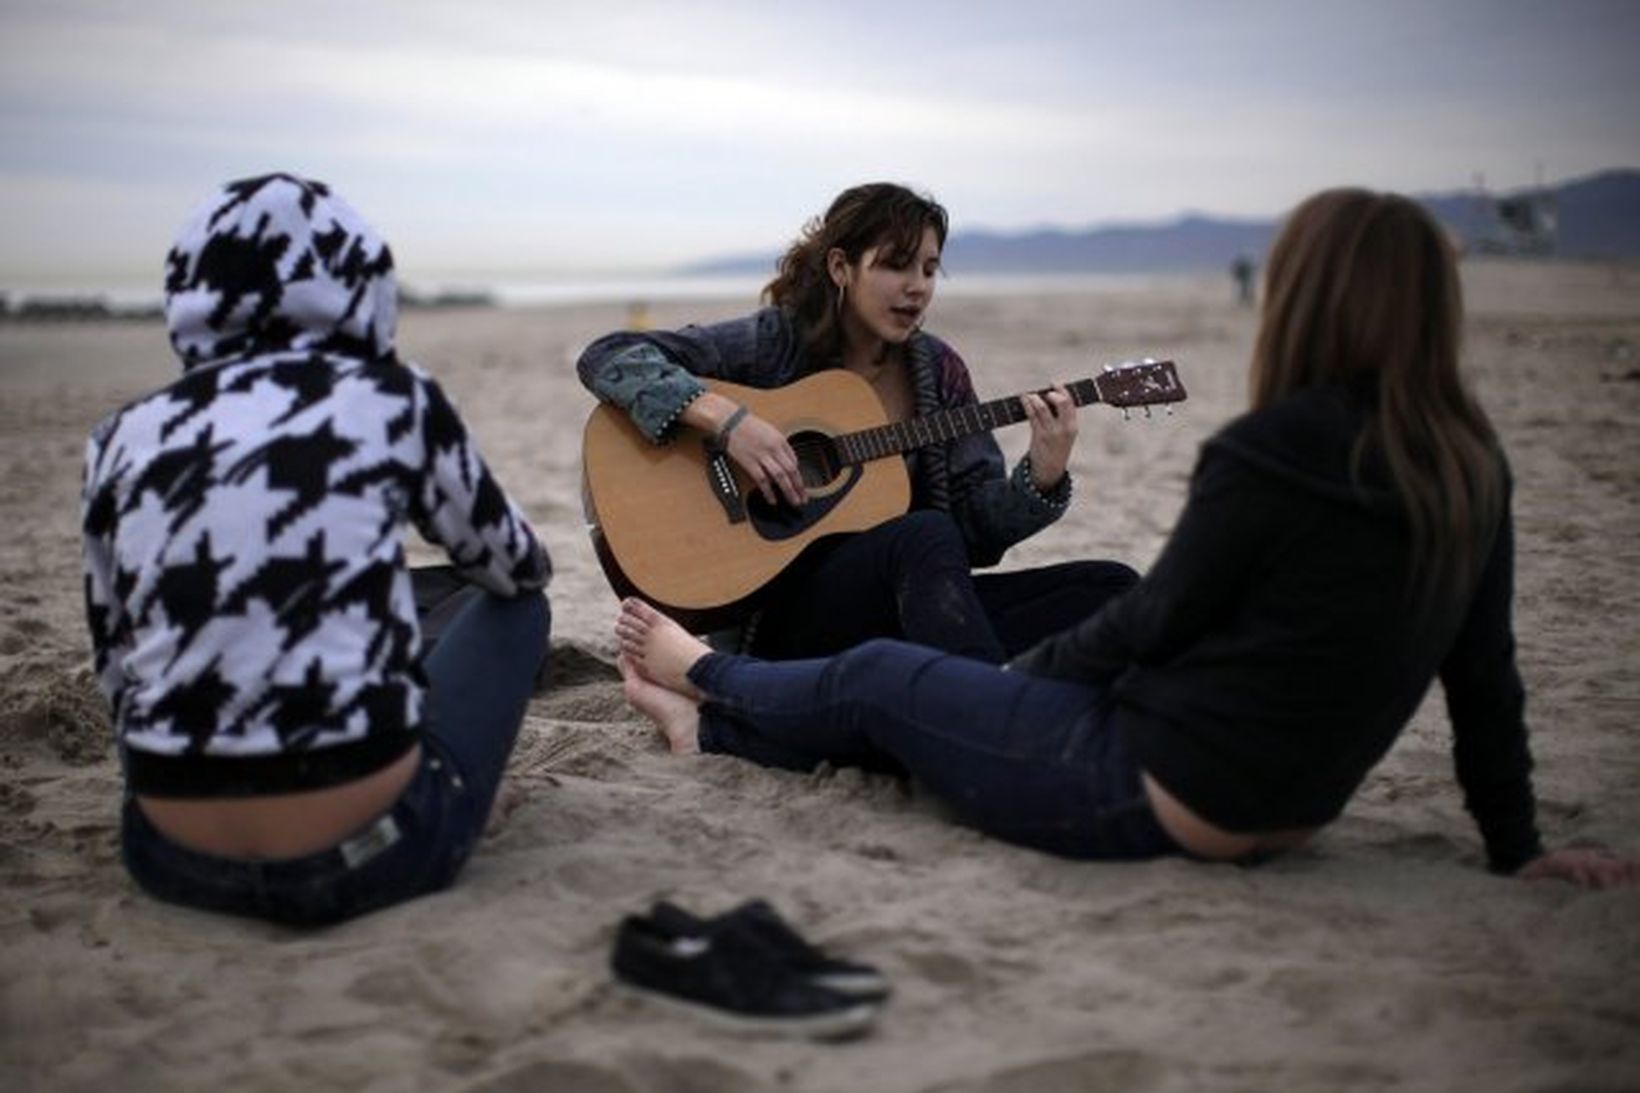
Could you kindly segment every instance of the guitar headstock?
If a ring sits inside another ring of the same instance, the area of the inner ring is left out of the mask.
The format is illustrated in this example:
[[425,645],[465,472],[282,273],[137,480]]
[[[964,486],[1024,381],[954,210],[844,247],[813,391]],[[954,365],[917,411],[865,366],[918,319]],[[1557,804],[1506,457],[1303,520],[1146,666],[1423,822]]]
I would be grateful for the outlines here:
[[1113,407],[1145,406],[1183,401],[1187,396],[1173,361],[1155,361],[1146,359],[1106,366],[1103,372],[1093,377],[1092,382],[1101,401]]

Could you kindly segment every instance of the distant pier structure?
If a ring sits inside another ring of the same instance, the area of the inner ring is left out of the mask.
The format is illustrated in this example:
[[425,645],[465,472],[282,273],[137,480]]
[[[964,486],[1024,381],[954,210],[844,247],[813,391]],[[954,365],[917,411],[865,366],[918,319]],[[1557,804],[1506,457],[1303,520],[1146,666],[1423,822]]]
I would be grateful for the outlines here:
[[1468,253],[1525,256],[1550,256],[1557,252],[1559,232],[1558,216],[1554,193],[1540,184],[1532,188],[1501,196],[1488,192],[1481,177],[1477,175],[1473,208],[1464,232],[1463,247]]

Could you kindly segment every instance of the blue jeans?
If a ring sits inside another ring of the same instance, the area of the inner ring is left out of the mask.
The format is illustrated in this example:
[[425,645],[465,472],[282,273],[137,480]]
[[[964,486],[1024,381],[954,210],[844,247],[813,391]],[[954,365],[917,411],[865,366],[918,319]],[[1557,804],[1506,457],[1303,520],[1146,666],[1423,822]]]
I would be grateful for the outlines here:
[[772,662],[718,653],[706,655],[690,671],[689,678],[705,695],[698,738],[703,751],[734,754],[768,765],[807,771],[822,761],[909,773],[981,831],[1000,839],[1071,858],[1105,859],[1146,858],[1182,852],[1158,823],[1141,783],[1140,771],[1117,726],[1107,694],[1093,686],[1014,673],[989,664],[890,639],[878,639],[828,659]]
[[159,899],[214,911],[257,917],[295,925],[319,925],[342,920],[449,886],[467,860],[486,823],[546,651],[551,617],[546,599],[537,593],[511,600],[478,591],[451,621],[425,662],[429,685],[420,765],[392,809],[334,848],[297,858],[257,861],[218,857],[179,846],[155,828],[132,799],[124,804],[122,840],[126,868],[143,889]]

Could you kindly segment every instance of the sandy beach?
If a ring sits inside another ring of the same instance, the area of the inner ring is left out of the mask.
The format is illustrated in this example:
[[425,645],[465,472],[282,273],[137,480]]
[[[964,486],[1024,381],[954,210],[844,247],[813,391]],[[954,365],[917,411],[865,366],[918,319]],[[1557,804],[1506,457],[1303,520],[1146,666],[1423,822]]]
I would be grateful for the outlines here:
[[[613,600],[584,531],[579,489],[580,429],[593,403],[573,375],[579,346],[628,320],[626,305],[407,313],[398,345],[448,387],[502,481],[541,532],[555,561],[551,681],[532,701],[492,828],[455,889],[320,932],[304,933],[162,905],[139,893],[119,865],[116,818],[121,786],[104,704],[91,679],[81,600],[77,492],[85,435],[100,415],[177,374],[159,323],[0,323],[0,1052],[0,1088],[8,1090],[375,1090],[752,1093],[756,1091],[1409,1090],[1640,1090],[1640,889],[1600,893],[1489,876],[1454,782],[1439,688],[1340,820],[1307,848],[1256,868],[1185,863],[1077,864],[1004,845],[956,825],[926,794],[893,779],[840,769],[796,776],[721,757],[674,758],[623,701],[613,663]],[[1529,693],[1542,828],[1551,844],[1590,841],[1640,851],[1640,268],[1573,264],[1468,263],[1468,367],[1513,459],[1518,546],[1517,637]],[[928,323],[966,356],[985,399],[1090,374],[1106,361],[1175,358],[1191,397],[1174,414],[1129,420],[1103,406],[1084,410],[1074,506],[1059,524],[1009,553],[1004,568],[1094,555],[1149,565],[1179,509],[1199,442],[1242,409],[1255,314],[1234,304],[1228,278],[1209,277],[1029,296],[943,294]],[[837,1046],[719,1032],[616,987],[606,965],[617,921],[663,896],[704,913],[765,896],[814,940],[886,971],[897,991],[870,1036]],[[741,313],[749,299],[652,304],[655,326]],[[1024,449],[1021,428],[998,434],[1011,459]]]

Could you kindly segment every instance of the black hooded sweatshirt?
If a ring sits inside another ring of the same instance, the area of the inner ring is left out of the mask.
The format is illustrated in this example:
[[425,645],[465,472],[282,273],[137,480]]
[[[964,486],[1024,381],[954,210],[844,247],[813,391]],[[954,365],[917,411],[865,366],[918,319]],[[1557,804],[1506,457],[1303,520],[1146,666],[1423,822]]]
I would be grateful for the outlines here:
[[1368,385],[1316,387],[1235,420],[1203,445],[1186,506],[1154,567],[1131,591],[1089,619],[1015,658],[1013,669],[1110,686],[1118,724],[1145,770],[1194,812],[1230,832],[1322,826],[1338,816],[1371,767],[1386,753],[1439,675],[1452,725],[1456,773],[1495,870],[1512,871],[1541,852],[1534,814],[1524,703],[1512,629],[1513,540],[1507,500],[1497,526],[1483,529],[1484,569],[1473,587],[1443,589],[1421,610],[1409,590],[1409,527],[1381,463],[1353,460],[1357,440],[1375,409]]

